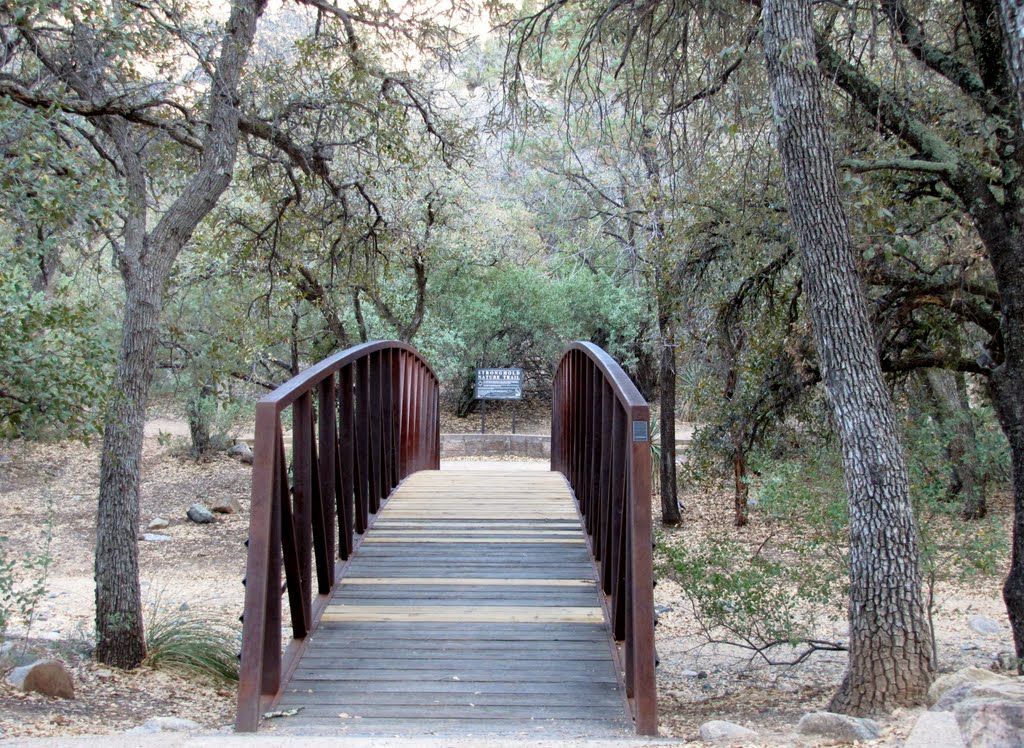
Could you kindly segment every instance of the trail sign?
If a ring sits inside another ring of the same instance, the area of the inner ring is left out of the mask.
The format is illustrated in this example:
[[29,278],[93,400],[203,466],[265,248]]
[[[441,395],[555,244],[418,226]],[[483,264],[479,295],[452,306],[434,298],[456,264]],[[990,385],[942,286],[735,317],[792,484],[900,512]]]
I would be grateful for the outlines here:
[[522,400],[523,370],[519,368],[477,368],[476,376],[475,398],[483,400]]

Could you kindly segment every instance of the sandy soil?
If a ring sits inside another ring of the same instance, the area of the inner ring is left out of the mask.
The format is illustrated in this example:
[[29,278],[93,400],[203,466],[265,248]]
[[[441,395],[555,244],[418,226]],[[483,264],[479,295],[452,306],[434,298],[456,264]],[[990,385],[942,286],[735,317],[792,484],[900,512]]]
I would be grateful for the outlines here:
[[[15,664],[25,650],[55,652],[70,664],[76,676],[78,697],[73,701],[53,701],[0,686],[0,737],[112,733],[138,725],[151,716],[185,716],[216,730],[231,723],[234,693],[189,682],[167,673],[144,668],[129,673],[107,671],[89,659],[93,607],[92,556],[98,476],[98,448],[74,443],[34,444],[0,442],[0,526],[13,554],[41,546],[47,525],[53,527],[52,562],[43,597],[29,629],[16,619],[7,632],[15,648],[0,657],[0,670]],[[144,450],[141,535],[154,517],[169,519],[168,541],[140,541],[143,594],[148,605],[186,606],[222,620],[236,620],[242,608],[250,467],[221,456],[197,463],[186,457],[181,421],[167,418],[150,424]],[[762,745],[794,745],[792,729],[802,713],[824,707],[843,674],[844,654],[818,655],[799,666],[783,668],[762,666],[734,648],[706,646],[677,586],[663,578],[656,591],[656,604],[663,610],[657,632],[661,663],[658,671],[662,735],[696,741],[699,724],[709,719],[727,719],[758,729]],[[937,624],[940,670],[950,670],[972,664],[988,668],[997,654],[1013,649],[999,591],[1003,568],[993,577],[976,580],[971,586],[942,586]],[[758,544],[766,529],[755,513],[751,526],[741,532],[730,527],[731,500],[725,494],[703,493],[686,496],[686,526],[666,532],[663,543],[683,542],[710,532],[729,534],[745,543]],[[184,517],[189,504],[233,496],[243,508],[239,514],[221,516],[214,525],[195,525]],[[910,710],[895,714],[885,722],[886,733],[878,745],[901,745],[918,712]],[[967,615],[980,612],[1002,623],[1000,634],[980,635],[967,628]],[[993,507],[1005,527],[1011,510],[1005,497]],[[821,634],[843,639],[841,628]],[[533,428],[547,427],[539,414]]]

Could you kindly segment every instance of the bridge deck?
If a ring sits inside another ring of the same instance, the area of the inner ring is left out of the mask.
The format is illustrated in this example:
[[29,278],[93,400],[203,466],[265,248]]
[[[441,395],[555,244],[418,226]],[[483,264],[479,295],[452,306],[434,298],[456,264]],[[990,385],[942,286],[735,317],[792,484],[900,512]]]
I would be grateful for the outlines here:
[[573,500],[561,474],[535,471],[446,471],[411,475],[386,505],[347,568],[276,709],[301,709],[293,716],[273,722],[277,731],[363,735],[451,735],[520,734],[529,736],[624,735],[632,733],[592,565]]

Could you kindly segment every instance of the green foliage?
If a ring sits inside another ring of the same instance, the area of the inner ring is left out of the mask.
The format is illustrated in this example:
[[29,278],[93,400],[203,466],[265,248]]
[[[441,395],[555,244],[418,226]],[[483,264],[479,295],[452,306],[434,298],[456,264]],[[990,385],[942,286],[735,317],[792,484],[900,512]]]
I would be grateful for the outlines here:
[[473,366],[523,366],[533,387],[549,385],[550,376],[568,341],[577,339],[599,340],[610,353],[628,361],[628,345],[637,333],[641,311],[635,296],[616,286],[610,277],[584,272],[564,276],[532,265],[521,267],[507,266],[457,271],[445,281],[445,292],[438,302],[419,343],[443,381],[454,387]]
[[[922,569],[933,598],[935,582],[946,580],[966,581],[977,575],[989,575],[995,573],[999,560],[1007,554],[1006,538],[999,528],[999,518],[991,515],[982,520],[963,520],[960,516],[961,505],[958,497],[949,495],[950,466],[946,446],[949,442],[949,435],[940,425],[937,419],[923,415],[907,422],[904,438],[907,454],[911,496],[919,526]],[[995,486],[1005,487],[1009,482],[1009,450],[990,407],[971,408],[977,424],[976,432],[979,437],[975,446],[979,465],[979,474],[986,494]]]
[[240,648],[240,631],[213,619],[197,610],[167,607],[158,600],[150,607],[146,628],[146,657],[144,664],[157,669],[164,669],[214,684],[232,684],[238,681],[238,652]]
[[744,545],[731,540],[708,538],[693,548],[675,547],[666,552],[668,566],[664,570],[678,582],[693,608],[698,621],[709,639],[720,640],[723,631],[727,639],[747,648],[763,651],[781,644],[793,644],[815,638],[814,616],[809,614],[807,590],[797,569],[779,559],[768,559],[761,549],[753,553]]
[[107,342],[97,334],[97,321],[85,303],[62,298],[47,298],[43,293],[34,291],[27,277],[17,266],[0,256],[0,437],[37,436],[56,430],[62,436],[85,437],[99,430],[107,384],[105,367],[112,357]]
[[[754,492],[753,511],[768,527],[768,537],[755,549],[725,537],[710,537],[694,547],[667,550],[664,572],[679,582],[708,638],[726,641],[762,653],[780,643],[811,642],[811,650],[819,648],[817,629],[824,619],[835,620],[844,615],[848,586],[848,514],[841,459],[835,443],[808,435],[799,450],[782,460],[761,456],[751,462],[758,479]],[[936,605],[937,584],[946,581],[962,581],[996,572],[998,561],[1007,554],[1007,540],[995,516],[981,522],[960,519],[958,503],[947,496],[949,469],[942,433],[930,418],[909,426],[906,438],[911,498],[918,526],[920,560],[931,608]],[[1005,475],[1006,447],[982,445],[984,473],[995,478]],[[980,409],[980,435],[996,429],[990,412]]]

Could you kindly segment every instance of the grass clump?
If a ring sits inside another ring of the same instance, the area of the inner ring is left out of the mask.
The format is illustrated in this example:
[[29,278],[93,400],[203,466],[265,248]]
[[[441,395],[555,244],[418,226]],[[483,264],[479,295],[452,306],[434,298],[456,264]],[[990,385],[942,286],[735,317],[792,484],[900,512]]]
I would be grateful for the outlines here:
[[240,646],[240,633],[228,624],[213,619],[200,611],[163,606],[158,603],[153,605],[146,628],[146,640],[147,654],[144,664],[150,667],[175,672],[184,676],[210,682],[215,685],[228,685],[237,683],[239,675],[238,653]]

